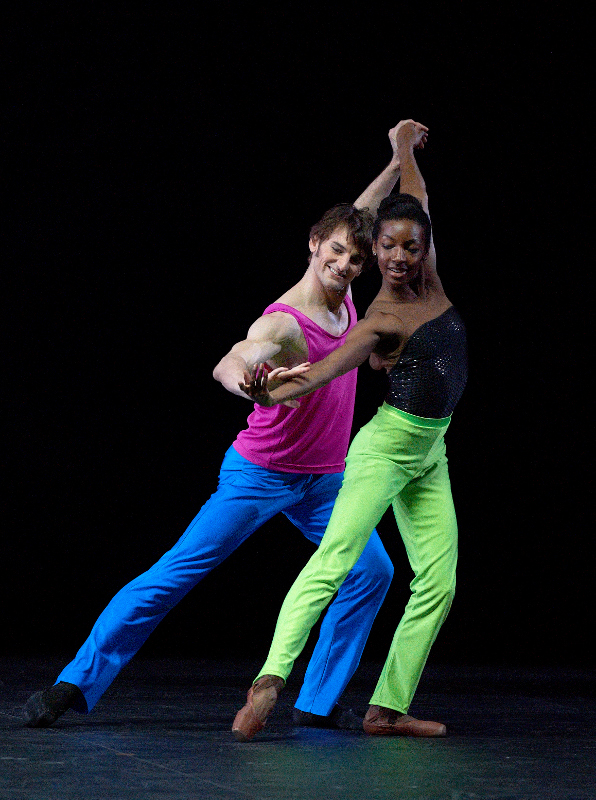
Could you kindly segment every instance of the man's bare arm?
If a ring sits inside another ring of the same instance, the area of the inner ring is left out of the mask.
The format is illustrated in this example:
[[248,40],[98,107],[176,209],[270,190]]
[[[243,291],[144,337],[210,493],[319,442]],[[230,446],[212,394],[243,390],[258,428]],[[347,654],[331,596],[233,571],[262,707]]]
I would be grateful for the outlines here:
[[392,149],[392,158],[388,165],[373,181],[358,198],[353,205],[359,209],[367,208],[373,216],[376,216],[380,203],[383,199],[389,195],[395,186],[400,176],[400,163],[395,140],[395,132],[398,126],[389,131],[389,138]]
[[[256,363],[266,363],[292,349],[292,345],[297,345],[301,336],[301,330],[297,322],[291,315],[279,311],[261,317],[255,321],[248,331],[246,339],[235,344],[216,366],[213,372],[213,377],[232,393],[246,399],[250,399],[239,387],[245,372]],[[301,365],[282,373],[288,378],[303,371]],[[284,378],[278,378],[275,384],[276,386]],[[281,374],[275,369],[275,376]]]
[[389,164],[373,181],[358,198],[354,203],[354,206],[359,209],[367,208],[375,217],[380,204],[383,199],[389,195],[395,186],[400,176],[400,164],[398,160],[394,157]]

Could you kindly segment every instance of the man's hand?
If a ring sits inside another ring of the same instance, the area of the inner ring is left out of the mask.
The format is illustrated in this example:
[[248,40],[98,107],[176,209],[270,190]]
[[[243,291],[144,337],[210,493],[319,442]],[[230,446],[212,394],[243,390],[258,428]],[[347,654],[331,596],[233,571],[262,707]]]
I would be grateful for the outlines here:
[[[269,393],[285,381],[289,380],[310,370],[310,362],[305,362],[293,368],[280,367],[273,370],[269,373],[263,363],[254,365],[250,371],[244,371],[244,382],[238,384],[239,388],[255,402],[265,407],[270,407],[277,404]],[[300,404],[298,400],[289,400],[282,404],[292,408],[297,408]]]
[[390,130],[388,134],[394,155],[394,159],[399,160],[398,151],[400,147],[408,146],[414,149],[423,149],[428,137],[428,128],[420,123],[415,122],[414,120],[409,119],[400,121],[395,127]]

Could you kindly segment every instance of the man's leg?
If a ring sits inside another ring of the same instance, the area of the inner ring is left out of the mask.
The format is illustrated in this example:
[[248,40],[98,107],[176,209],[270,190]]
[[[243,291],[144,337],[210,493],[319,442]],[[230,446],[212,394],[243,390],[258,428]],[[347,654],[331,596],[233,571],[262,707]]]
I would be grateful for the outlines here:
[[457,526],[449,479],[446,459],[444,455],[429,471],[407,485],[393,504],[397,521],[415,577],[410,585],[412,594],[395,634],[387,660],[370,703],[406,714],[414,694],[431,647],[449,611],[454,594],[457,557]]
[[165,615],[212,569],[220,563],[268,519],[296,499],[288,484],[290,476],[270,472],[253,465],[230,448],[223,462],[217,491],[210,498],[173,548],[146,572],[136,578],[117,593],[97,620],[88,638],[70,664],[62,672],[56,681],[76,685],[81,691],[86,704],[79,703],[75,708],[80,711],[90,711],[120,671],[131,659]]
[[[374,529],[362,554],[342,584],[336,597],[327,610],[320,629],[319,638],[308,666],[302,688],[296,704],[296,709],[320,716],[328,716],[333,710],[358,665],[372,625],[389,587],[393,573],[393,566],[377,534]],[[344,476],[340,474],[313,476],[312,482],[301,501],[283,513],[318,547],[327,527]]]

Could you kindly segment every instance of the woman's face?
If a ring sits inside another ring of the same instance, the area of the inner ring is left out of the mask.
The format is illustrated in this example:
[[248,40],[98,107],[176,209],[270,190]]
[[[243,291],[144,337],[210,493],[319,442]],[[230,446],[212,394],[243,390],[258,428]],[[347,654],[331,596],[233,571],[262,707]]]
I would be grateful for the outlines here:
[[384,281],[391,287],[398,287],[408,284],[417,277],[426,251],[426,245],[423,228],[416,222],[408,219],[386,220],[381,223],[379,234],[373,246],[373,251],[377,257],[380,270]]

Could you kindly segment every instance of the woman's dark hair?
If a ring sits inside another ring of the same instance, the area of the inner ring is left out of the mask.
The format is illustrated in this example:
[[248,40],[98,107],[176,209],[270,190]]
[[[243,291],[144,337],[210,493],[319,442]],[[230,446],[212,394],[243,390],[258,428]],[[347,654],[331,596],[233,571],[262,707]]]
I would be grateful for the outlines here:
[[373,217],[367,208],[359,209],[348,203],[341,203],[328,210],[318,222],[313,225],[310,231],[310,238],[323,242],[339,227],[343,226],[347,229],[349,237],[363,257],[363,269],[375,262],[372,253],[372,239]]
[[424,238],[425,254],[428,253],[431,242],[432,229],[429,217],[424,210],[419,200],[415,197],[409,194],[403,193],[391,195],[381,201],[376,219],[373,226],[372,237],[374,242],[378,238],[382,222],[389,220],[407,219],[417,223],[423,228]]

